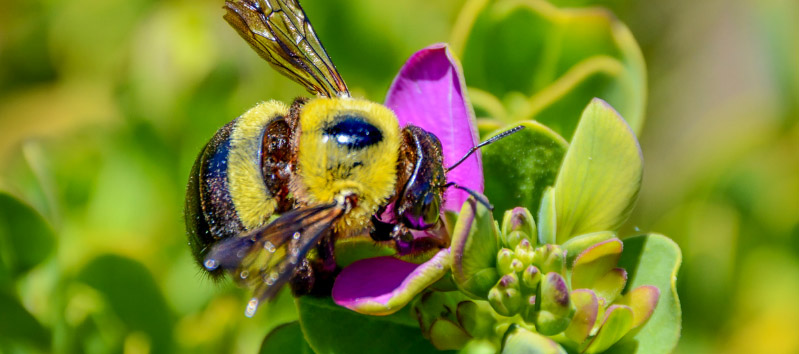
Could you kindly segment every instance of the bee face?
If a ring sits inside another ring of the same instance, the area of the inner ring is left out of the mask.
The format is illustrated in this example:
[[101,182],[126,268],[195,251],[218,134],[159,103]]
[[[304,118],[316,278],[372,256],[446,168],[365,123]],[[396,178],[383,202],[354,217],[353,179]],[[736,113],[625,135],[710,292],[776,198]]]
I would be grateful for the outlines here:
[[351,211],[337,223],[336,230],[351,233],[363,229],[376,211],[394,193],[399,145],[399,130],[396,116],[385,106],[364,100],[349,98],[315,98],[302,107],[299,121],[300,131],[297,152],[298,169],[293,187],[295,194],[309,205],[330,202],[343,193],[350,193],[357,196],[357,202]]

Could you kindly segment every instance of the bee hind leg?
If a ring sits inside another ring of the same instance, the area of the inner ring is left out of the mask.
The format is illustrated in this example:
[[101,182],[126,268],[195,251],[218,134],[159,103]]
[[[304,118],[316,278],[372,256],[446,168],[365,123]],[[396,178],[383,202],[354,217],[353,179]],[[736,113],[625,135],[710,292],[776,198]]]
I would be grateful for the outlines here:
[[340,271],[336,263],[334,253],[334,245],[332,233],[328,233],[328,235],[323,236],[316,247],[317,253],[317,257],[311,259],[303,258],[290,282],[293,295],[297,297],[306,295],[325,296],[330,295],[335,277]]
[[292,293],[296,297],[298,297],[309,294],[313,288],[315,283],[314,271],[310,261],[306,258],[303,258],[299,263],[289,283]]

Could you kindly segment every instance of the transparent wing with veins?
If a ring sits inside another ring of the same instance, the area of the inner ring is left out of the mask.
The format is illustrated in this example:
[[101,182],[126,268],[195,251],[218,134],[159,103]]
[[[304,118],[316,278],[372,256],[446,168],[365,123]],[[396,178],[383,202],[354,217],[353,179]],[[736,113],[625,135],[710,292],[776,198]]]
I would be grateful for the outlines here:
[[224,240],[215,245],[205,258],[204,267],[209,270],[220,268],[231,273],[236,281],[254,289],[253,297],[248,304],[245,314],[249,317],[253,316],[259,304],[274,297],[286,282],[290,280],[301,261],[312,247],[316,245],[324,234],[332,229],[333,224],[346,212],[346,206],[341,203],[334,203],[296,209],[284,214],[266,226],[242,236]]
[[224,17],[251,46],[262,57],[281,73],[304,86],[311,93],[327,97],[350,96],[347,87],[322,45],[299,3],[295,0],[227,0],[224,8],[228,11]]

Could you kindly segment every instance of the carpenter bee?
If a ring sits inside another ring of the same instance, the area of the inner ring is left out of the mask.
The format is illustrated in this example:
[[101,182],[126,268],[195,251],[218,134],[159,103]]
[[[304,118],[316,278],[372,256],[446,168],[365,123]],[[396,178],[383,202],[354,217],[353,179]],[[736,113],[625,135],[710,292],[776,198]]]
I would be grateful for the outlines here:
[[[198,263],[214,277],[228,271],[237,281],[255,289],[245,314],[252,316],[260,303],[274,297],[283,285],[289,282],[296,296],[327,288],[337,272],[334,256],[334,243],[337,238],[368,234],[378,241],[398,240],[413,230],[424,230],[439,226],[443,192],[447,187],[459,187],[446,181],[441,144],[434,135],[414,125],[400,129],[394,112],[380,104],[352,97],[296,0],[233,0],[225,2],[226,19],[257,53],[281,73],[302,85],[317,97],[298,98],[290,105],[275,101],[260,103],[220,129],[200,153],[193,166],[187,188],[185,214],[189,244]],[[447,247],[450,241],[445,234],[430,247]],[[488,141],[473,148],[462,160]]]

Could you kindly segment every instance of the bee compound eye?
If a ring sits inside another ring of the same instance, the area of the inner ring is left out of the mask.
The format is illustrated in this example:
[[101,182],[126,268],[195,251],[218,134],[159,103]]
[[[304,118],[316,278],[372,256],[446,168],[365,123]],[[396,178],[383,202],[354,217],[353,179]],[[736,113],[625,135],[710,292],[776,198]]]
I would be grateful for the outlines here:
[[440,217],[440,197],[435,193],[430,192],[426,194],[422,199],[418,201],[409,209],[404,212],[402,216],[403,222],[409,228],[417,230],[424,230],[433,227],[438,221]]
[[439,195],[433,192],[428,194],[425,200],[424,207],[424,217],[425,223],[431,227],[437,223],[440,217],[440,204],[441,204]]
[[349,148],[358,149],[364,148],[382,141],[383,136],[380,130],[375,126],[360,117],[352,115],[345,115],[337,118],[336,123],[324,129],[324,135],[330,138],[338,144]]

